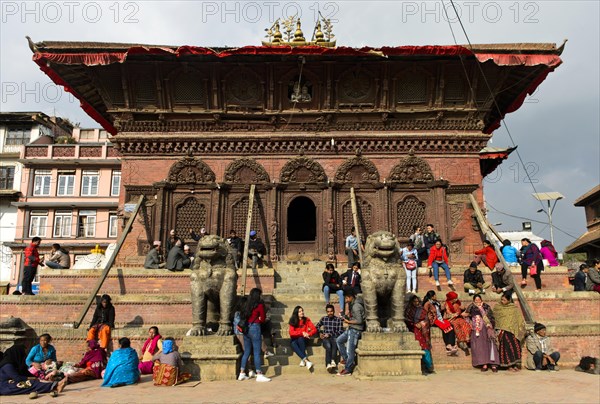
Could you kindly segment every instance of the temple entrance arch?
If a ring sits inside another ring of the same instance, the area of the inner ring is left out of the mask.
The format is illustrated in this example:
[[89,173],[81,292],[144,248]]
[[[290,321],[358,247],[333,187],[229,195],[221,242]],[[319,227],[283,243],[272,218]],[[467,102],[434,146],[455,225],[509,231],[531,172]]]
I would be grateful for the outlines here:
[[299,196],[292,200],[287,209],[287,238],[289,242],[314,242],[316,239],[316,226],[317,220],[316,211],[316,207],[314,203],[310,198],[303,196]]

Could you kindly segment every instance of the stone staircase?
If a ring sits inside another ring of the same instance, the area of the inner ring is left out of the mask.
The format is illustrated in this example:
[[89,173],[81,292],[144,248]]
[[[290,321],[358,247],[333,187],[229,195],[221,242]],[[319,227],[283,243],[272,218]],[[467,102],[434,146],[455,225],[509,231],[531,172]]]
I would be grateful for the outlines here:
[[[111,294],[116,310],[116,328],[112,333],[114,342],[124,336],[131,338],[133,348],[140,349],[150,326],[157,325],[164,337],[171,336],[181,342],[191,323],[191,303],[189,283],[190,270],[174,273],[164,270],[149,270],[137,268],[122,268],[111,271],[100,292]],[[77,329],[67,326],[75,321],[88,296],[100,275],[100,271],[60,271],[41,269],[40,274],[40,294],[36,296],[0,296],[0,320],[13,316],[21,318],[39,334],[49,332],[61,358],[68,361],[77,361],[82,355],[87,326],[91,320],[95,306],[91,307],[81,327]],[[565,365],[575,364],[583,355],[600,356],[600,295],[592,292],[574,292],[568,283],[566,267],[548,268],[542,275],[543,292],[535,292],[530,282],[524,293],[538,321],[546,325],[555,345],[561,352],[561,362]],[[307,373],[308,369],[298,366],[299,359],[291,350],[287,323],[295,306],[302,305],[307,316],[315,323],[324,315],[324,300],[321,290],[324,261],[301,262],[282,261],[277,263],[275,269],[261,268],[254,274],[249,274],[246,286],[247,293],[252,287],[261,287],[270,306],[270,317],[277,335],[275,355],[265,361],[267,375]],[[438,369],[471,367],[470,356],[446,357],[440,331],[434,329],[432,333],[434,363]],[[309,357],[315,365],[314,372],[326,374],[324,352],[318,339],[313,339],[307,349]],[[422,296],[436,285],[426,269],[419,269],[418,294]],[[456,265],[451,272],[456,288],[465,304],[472,299],[462,291],[462,275],[466,266]],[[489,293],[483,298],[493,306],[499,299],[498,295]],[[442,275],[442,291],[437,294],[441,301],[449,290]],[[334,293],[329,299],[339,312],[337,297]],[[490,270],[483,269],[485,280],[491,280]],[[513,268],[515,279],[520,280],[518,268]],[[345,264],[339,264],[338,272],[345,272]]]

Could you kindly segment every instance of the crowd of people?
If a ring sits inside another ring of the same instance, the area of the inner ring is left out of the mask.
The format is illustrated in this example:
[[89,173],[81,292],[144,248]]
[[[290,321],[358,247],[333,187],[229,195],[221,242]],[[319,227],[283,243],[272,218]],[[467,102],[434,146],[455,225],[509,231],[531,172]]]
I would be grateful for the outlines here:
[[183,363],[174,339],[170,337],[162,339],[157,326],[152,326],[148,332],[148,337],[139,354],[131,346],[131,341],[125,337],[119,339],[119,348],[113,351],[109,356],[106,348],[96,338],[88,338],[80,361],[74,364],[57,361],[57,351],[51,343],[53,338],[46,333],[39,336],[39,343],[31,348],[28,354],[25,345],[17,343],[5,351],[0,362],[0,395],[12,395],[29,394],[30,399],[37,398],[39,394],[48,393],[55,398],[68,385],[90,380],[102,380],[101,387],[117,387],[139,383],[141,375],[152,374],[154,385],[170,386],[185,382],[191,378],[191,374],[183,372]]
[[[159,240],[155,240],[145,258],[144,268],[149,269],[160,269],[165,268],[171,271],[181,271],[192,267],[195,255],[191,250],[190,246],[172,229],[165,244],[165,249],[163,250],[163,243]],[[249,235],[248,250],[248,257],[251,261],[251,268],[254,270],[261,264],[266,253],[266,248],[262,240],[259,238],[256,230],[251,230]],[[231,230],[227,239],[233,256],[236,269],[239,269],[242,265],[242,258],[245,244],[243,239],[237,236],[236,230]],[[189,231],[189,238],[195,242],[200,242],[201,239],[209,235],[208,231],[203,227],[197,235],[191,228]],[[166,252],[166,260],[164,257],[163,251]]]

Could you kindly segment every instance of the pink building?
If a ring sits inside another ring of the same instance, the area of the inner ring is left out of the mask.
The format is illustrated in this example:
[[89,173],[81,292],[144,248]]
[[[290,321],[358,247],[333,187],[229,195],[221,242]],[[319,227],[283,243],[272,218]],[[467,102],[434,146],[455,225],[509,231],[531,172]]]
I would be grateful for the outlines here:
[[41,137],[32,143],[22,147],[19,161],[24,167],[21,182],[21,197],[11,205],[18,207],[16,240],[11,245],[14,256],[14,269],[10,278],[11,287],[16,287],[20,282],[24,257],[23,251],[33,237],[37,236],[43,238],[40,250],[48,260],[52,244],[57,243],[70,252],[72,266],[78,256],[86,255],[97,245],[104,249],[111,243],[116,241],[118,230],[117,208],[121,191],[121,163],[119,154],[109,141],[107,132],[99,129],[86,129],[74,128],[72,138],[62,138],[60,144],[50,137]]

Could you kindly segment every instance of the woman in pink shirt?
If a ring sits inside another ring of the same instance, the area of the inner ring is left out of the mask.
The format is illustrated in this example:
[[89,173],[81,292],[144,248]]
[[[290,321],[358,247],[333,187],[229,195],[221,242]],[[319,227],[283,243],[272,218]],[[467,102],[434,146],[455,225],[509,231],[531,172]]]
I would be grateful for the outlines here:
[[544,260],[548,261],[550,267],[554,267],[559,266],[558,259],[557,261],[558,254],[551,242],[547,240],[543,240],[541,243],[541,247],[540,252]]

